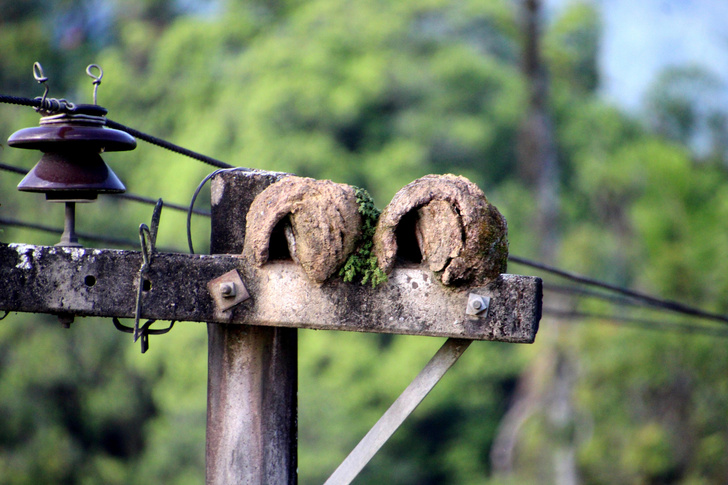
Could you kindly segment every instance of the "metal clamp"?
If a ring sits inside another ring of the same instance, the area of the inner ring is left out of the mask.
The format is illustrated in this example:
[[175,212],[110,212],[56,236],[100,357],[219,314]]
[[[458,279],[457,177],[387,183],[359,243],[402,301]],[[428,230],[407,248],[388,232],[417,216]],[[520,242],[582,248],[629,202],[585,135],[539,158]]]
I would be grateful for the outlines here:
[[217,309],[222,312],[229,310],[235,306],[250,298],[249,292],[247,290],[240,275],[237,270],[232,270],[208,282],[207,286],[208,290],[213,298]]

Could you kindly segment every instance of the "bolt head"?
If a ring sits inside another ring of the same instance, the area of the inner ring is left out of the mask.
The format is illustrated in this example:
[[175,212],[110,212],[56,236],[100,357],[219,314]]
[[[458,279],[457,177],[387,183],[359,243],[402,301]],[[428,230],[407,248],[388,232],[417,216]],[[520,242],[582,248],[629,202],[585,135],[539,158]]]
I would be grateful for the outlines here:
[[483,305],[481,300],[477,299],[471,302],[471,305],[473,309],[478,310],[482,309]]

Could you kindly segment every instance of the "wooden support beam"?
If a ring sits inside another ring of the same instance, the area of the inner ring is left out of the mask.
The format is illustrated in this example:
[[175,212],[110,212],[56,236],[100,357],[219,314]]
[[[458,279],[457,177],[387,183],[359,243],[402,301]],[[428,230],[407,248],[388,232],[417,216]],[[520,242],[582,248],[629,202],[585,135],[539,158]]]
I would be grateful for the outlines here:
[[[190,321],[417,335],[527,343],[534,342],[541,311],[541,279],[534,277],[504,274],[486,287],[452,288],[441,285],[430,271],[417,268],[395,268],[388,282],[374,289],[336,279],[319,286],[311,283],[300,268],[292,262],[274,262],[259,268],[244,265],[240,257],[228,255],[195,255],[161,253],[154,255],[149,272],[150,289],[143,296],[142,319]],[[133,251],[35,246],[20,244],[0,244],[0,311],[10,311],[129,318],[134,317],[141,253]],[[206,283],[234,269],[238,270],[252,298],[228,311],[218,311]],[[470,293],[491,297],[486,318],[467,315],[465,311]]]

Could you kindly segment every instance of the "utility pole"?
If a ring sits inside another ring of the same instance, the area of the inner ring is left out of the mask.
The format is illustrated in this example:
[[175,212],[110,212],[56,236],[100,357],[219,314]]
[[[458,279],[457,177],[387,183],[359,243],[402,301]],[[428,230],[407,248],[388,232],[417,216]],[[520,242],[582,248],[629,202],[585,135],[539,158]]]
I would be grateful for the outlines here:
[[[221,485],[233,483],[260,484],[296,484],[297,478],[297,329],[213,323],[208,323],[208,393],[206,459],[207,485]],[[244,246],[247,208],[255,196],[278,178],[274,175],[263,175],[259,177],[236,177],[233,172],[215,177],[211,182],[213,196],[211,242],[211,253],[241,254]]]
[[[94,79],[94,105],[72,105],[63,100],[47,99],[48,87],[40,102],[41,126],[22,130],[9,138],[9,145],[40,150],[45,154],[18,188],[46,194],[47,199],[67,202],[66,232],[59,246],[0,244],[0,311],[55,314],[68,327],[79,316],[111,317],[116,327],[141,339],[142,354],[149,348],[149,337],[172,329],[150,329],[155,320],[206,322],[208,327],[208,393],[206,449],[206,480],[208,484],[295,484],[297,480],[297,328],[449,337],[445,344],[329,479],[328,484],[349,484],[474,340],[533,343],[541,316],[542,284],[540,278],[505,274],[507,255],[507,223],[478,187],[460,176],[426,176],[404,187],[376,221],[375,211],[355,188],[313,179],[287,178],[286,174],[240,169],[217,172],[212,179],[211,255],[160,253],[154,248],[163,202],[157,202],[150,227],[140,224],[141,251],[85,249],[75,241],[75,201],[96,199],[99,193],[120,193],[126,189],[98,155],[105,151],[132,149],[137,143],[129,134],[107,127],[106,110],[95,104],[102,69],[92,64],[86,73]],[[349,282],[335,273],[352,260],[351,272],[373,262],[383,283],[376,288]],[[290,257],[287,261],[269,261],[275,226],[288,220],[284,230]],[[418,263],[396,268],[400,255],[420,255]],[[36,62],[33,75],[41,84],[48,80]],[[122,325],[119,318],[134,318],[133,328]],[[246,235],[254,249],[250,258]]]
[[[295,484],[297,479],[296,425],[297,413],[297,328],[448,337],[445,344],[335,472],[329,483],[349,483],[469,346],[473,340],[533,343],[541,315],[542,284],[540,278],[499,273],[486,280],[451,286],[441,283],[440,276],[425,264],[393,267],[386,282],[374,288],[333,277],[320,284],[311,281],[298,263],[292,260],[250,264],[243,255],[249,209],[258,194],[287,174],[253,171],[222,171],[212,179],[212,255],[194,255],[156,252],[153,247],[138,251],[0,244],[0,311],[46,313],[71,317],[96,316],[111,317],[121,329],[120,318],[147,319],[145,324],[138,323],[144,351],[148,344],[151,320],[207,322],[209,339],[206,468],[207,484]],[[444,186],[438,200],[437,182],[430,180],[416,194],[435,199],[433,211],[444,210],[444,217],[456,218],[456,213],[443,205],[456,200],[451,187]],[[486,219],[477,219],[465,231],[493,228]],[[483,262],[481,253],[475,253],[476,263]],[[463,251],[471,249],[472,236]]]

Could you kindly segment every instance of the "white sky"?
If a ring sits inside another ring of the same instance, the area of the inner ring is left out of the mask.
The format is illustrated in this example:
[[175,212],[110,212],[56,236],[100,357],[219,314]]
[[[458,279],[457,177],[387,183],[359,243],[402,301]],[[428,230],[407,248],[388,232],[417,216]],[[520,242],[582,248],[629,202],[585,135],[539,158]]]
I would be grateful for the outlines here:
[[[721,78],[728,88],[728,0],[592,0],[600,7],[604,24],[600,63],[604,95],[629,111],[639,110],[646,89],[664,67],[675,65],[699,65]],[[547,6],[555,11],[575,0],[546,0]],[[728,97],[728,93],[723,97],[722,104]]]

